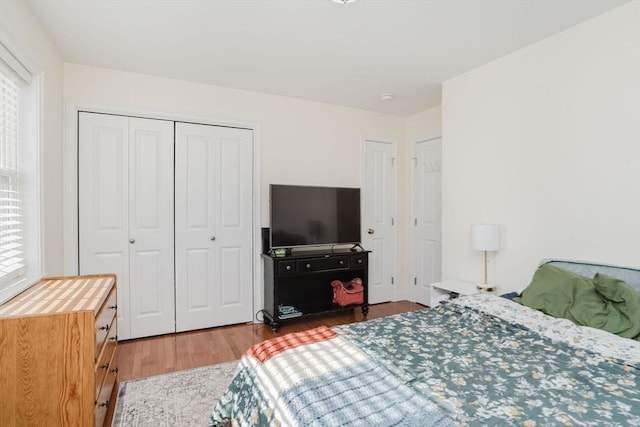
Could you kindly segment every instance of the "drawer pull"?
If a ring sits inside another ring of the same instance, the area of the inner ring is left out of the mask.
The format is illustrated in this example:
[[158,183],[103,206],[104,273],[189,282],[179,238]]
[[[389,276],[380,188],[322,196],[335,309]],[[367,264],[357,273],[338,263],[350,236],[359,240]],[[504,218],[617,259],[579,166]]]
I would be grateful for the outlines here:
[[311,268],[311,264],[307,263],[306,266],[306,268]]
[[362,265],[363,261],[362,259],[358,259],[357,261],[360,265],[361,263]]
[[114,306],[110,306],[107,308],[115,310],[117,309],[117,305],[112,305]]
[[117,375],[118,371],[118,367],[116,367],[111,370],[112,373],[116,373]]
[[110,339],[109,340],[113,341],[117,341],[118,338],[117,335],[113,337],[108,338]]
[[104,325],[106,326],[102,326],[97,329],[102,330],[108,331],[109,329],[109,325]]
[[100,366],[101,370],[102,369],[108,370],[109,366],[109,363],[105,363],[105,364]]
[[288,271],[290,271],[292,267],[289,265],[288,265],[284,268]]
[[109,405],[109,400],[106,400],[106,401],[99,404],[98,406],[103,407],[108,407]]
[[343,265],[344,263],[343,259],[342,261],[341,259],[339,262],[340,265]]

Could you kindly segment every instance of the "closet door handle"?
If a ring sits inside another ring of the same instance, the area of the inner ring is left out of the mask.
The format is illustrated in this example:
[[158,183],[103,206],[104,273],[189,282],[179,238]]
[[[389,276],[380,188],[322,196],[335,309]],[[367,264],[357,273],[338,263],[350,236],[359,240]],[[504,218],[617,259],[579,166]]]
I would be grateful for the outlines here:
[[211,236],[210,239],[211,241],[215,241],[216,239],[216,237],[215,236]]
[[136,239],[133,238],[129,239],[129,243],[132,244],[136,243],[135,242],[135,240]]

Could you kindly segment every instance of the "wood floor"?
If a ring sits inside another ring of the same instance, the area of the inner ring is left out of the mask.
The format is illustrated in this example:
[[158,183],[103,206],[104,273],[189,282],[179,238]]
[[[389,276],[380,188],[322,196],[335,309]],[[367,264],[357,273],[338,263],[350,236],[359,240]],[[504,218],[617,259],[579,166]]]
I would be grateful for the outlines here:
[[[123,381],[236,360],[251,346],[279,335],[308,329],[324,325],[331,326],[362,321],[363,316],[359,308],[352,312],[345,312],[302,319],[285,325],[278,330],[277,334],[273,334],[270,327],[257,323],[235,325],[126,341],[119,343],[118,381]],[[425,308],[421,304],[405,301],[371,305],[367,320],[388,315]]]

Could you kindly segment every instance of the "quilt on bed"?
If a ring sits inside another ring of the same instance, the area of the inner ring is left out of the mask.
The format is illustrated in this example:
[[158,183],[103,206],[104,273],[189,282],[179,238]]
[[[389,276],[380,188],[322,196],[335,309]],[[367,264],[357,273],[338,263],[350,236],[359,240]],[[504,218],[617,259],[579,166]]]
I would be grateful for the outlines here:
[[242,357],[235,378],[214,409],[209,425],[336,426],[401,426],[494,425],[515,424],[529,426],[564,425],[623,425],[640,426],[640,343],[590,328],[578,327],[566,320],[553,318],[508,300],[484,293],[436,307],[332,328],[323,327],[301,333],[289,334],[254,346]]

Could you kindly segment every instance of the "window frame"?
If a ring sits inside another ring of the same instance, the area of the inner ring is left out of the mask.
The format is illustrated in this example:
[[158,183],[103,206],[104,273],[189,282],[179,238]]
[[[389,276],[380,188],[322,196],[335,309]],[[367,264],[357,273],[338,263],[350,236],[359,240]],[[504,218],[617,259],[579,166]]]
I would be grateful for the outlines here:
[[0,305],[36,283],[42,278],[44,261],[43,250],[43,216],[41,150],[42,122],[41,118],[43,73],[23,52],[0,27],[0,61],[4,62],[16,75],[26,83],[22,89],[21,110],[21,132],[22,140],[19,164],[19,174],[22,191],[21,205],[23,212],[23,257],[25,265],[24,272],[14,279],[0,285]]

